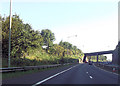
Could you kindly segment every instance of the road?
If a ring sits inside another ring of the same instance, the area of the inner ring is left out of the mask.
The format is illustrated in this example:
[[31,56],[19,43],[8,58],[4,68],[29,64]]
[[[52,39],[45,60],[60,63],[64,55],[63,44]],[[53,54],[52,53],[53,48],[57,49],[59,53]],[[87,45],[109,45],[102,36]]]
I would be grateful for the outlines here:
[[73,65],[59,68],[46,71],[39,72],[34,74],[26,75],[19,77],[11,79],[3,80],[3,84],[30,84],[34,86],[41,84],[118,84],[118,75],[108,72],[102,70],[98,68],[93,65],[83,64],[75,64],[77,65]]

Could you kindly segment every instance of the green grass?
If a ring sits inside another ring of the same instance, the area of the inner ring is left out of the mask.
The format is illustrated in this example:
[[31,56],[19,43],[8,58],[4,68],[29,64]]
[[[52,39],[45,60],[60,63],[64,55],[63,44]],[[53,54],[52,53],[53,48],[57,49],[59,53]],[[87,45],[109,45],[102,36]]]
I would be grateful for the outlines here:
[[2,67],[7,67],[8,65],[8,61],[7,63],[8,59],[6,58],[2,58]]
[[2,79],[6,79],[10,78],[19,77],[22,75],[22,76],[27,74],[31,74],[43,71],[54,69],[67,66],[71,65],[72,64],[68,64],[66,65],[60,66],[58,67],[48,68],[37,70],[39,69],[25,71],[14,72],[8,73],[2,73]]
[[[44,59],[40,60],[35,59],[21,58],[11,58],[11,67],[18,67],[31,66],[45,65],[56,64],[61,64],[61,57],[54,57],[51,55],[52,56],[47,56],[45,60],[45,56]],[[2,67],[4,68],[9,66],[6,65],[8,65],[7,61],[8,59],[7,58],[3,58],[2,61]],[[64,57],[64,63],[70,62],[68,63],[70,63],[74,61],[75,61],[75,59],[67,57]],[[77,62],[77,59],[76,60]]]

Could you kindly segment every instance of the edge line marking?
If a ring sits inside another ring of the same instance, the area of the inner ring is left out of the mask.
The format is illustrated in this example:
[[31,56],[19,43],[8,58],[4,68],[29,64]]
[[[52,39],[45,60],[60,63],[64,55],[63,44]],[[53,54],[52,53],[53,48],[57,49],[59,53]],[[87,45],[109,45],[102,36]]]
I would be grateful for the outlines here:
[[38,82],[37,83],[32,85],[33,86],[39,85],[40,84],[52,78],[65,72],[77,66],[76,64],[75,66],[74,66],[62,71],[51,76]]

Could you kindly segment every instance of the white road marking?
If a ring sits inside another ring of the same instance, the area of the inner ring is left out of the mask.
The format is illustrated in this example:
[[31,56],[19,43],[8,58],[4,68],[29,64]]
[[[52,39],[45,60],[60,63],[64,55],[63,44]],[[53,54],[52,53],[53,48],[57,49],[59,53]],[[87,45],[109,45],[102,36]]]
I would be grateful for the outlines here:
[[94,77],[90,76],[88,72],[86,72],[91,79]]
[[90,76],[88,76],[92,79],[94,77]]
[[40,81],[33,85],[31,86],[35,86],[40,84],[54,77],[67,71],[77,66],[77,65],[74,66],[69,68],[56,74],[49,77],[41,81]]
[[97,67],[94,65],[94,67],[95,67],[106,72],[114,74],[118,76],[119,74],[108,71],[105,70],[101,68]]

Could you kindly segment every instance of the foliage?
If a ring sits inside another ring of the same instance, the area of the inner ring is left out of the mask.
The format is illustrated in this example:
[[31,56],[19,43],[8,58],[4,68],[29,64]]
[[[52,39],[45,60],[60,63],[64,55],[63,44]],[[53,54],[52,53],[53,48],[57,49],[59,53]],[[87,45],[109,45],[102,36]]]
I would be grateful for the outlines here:
[[[98,55],[98,61],[102,62],[107,60],[107,57],[102,55]],[[90,61],[92,61],[96,62],[97,60],[97,56],[88,56],[87,58],[92,60]]]
[[74,47],[71,43],[67,42],[60,41],[59,45],[65,48],[66,49],[67,49],[69,55],[74,55],[72,54],[77,55],[82,53],[82,51],[75,46]]
[[[32,29],[32,28],[30,24],[25,24],[19,16],[15,14],[15,15],[12,16],[12,20],[11,35],[11,64],[15,66],[25,66],[34,65],[49,64],[53,64],[69,62],[77,62],[77,59],[83,54],[82,51],[75,46],[68,42],[62,42],[62,41],[58,44],[53,44],[53,43],[55,39],[54,33],[52,33],[52,31],[48,29],[44,29],[40,31],[42,32]],[[2,56],[7,60],[6,58],[8,58],[8,49],[9,31],[9,16],[5,18],[1,16],[0,15],[0,19],[2,19]],[[41,47],[44,45],[48,46],[46,50]]]
[[[42,36],[41,36],[39,31],[36,31],[32,30],[31,26],[28,24],[24,24],[22,20],[18,17],[20,16],[14,15],[13,14],[12,21],[11,36],[11,56],[15,58],[16,57],[21,57],[26,51],[27,53],[27,50],[29,47],[34,48],[36,48],[42,45],[43,45],[43,40]],[[2,48],[4,57],[7,57],[8,50],[8,46],[9,32],[9,17],[8,17],[3,21],[2,22],[2,34],[3,32],[2,36],[3,40],[2,46],[3,46]]]

